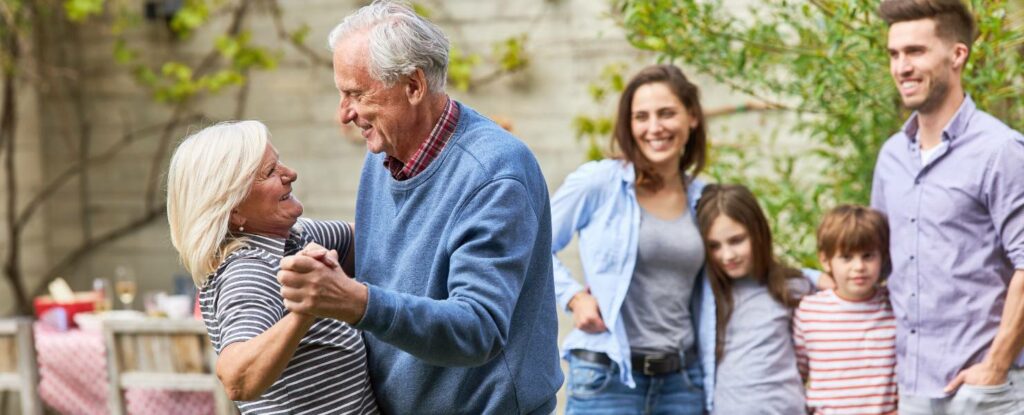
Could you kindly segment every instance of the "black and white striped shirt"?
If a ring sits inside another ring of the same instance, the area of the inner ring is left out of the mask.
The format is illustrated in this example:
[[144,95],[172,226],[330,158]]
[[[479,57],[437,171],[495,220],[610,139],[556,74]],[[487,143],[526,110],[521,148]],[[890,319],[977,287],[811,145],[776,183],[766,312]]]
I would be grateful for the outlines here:
[[[341,256],[346,254],[353,239],[351,226],[343,222],[300,219],[287,239],[245,234],[247,245],[231,253],[199,290],[202,315],[215,351],[219,354],[229,344],[254,338],[278,322],[286,313],[276,275],[282,258],[294,254],[311,241],[330,249],[336,249]],[[367,372],[366,352],[360,332],[341,321],[318,318],[301,340],[297,349],[281,376],[257,401],[235,401],[243,414],[377,414],[378,410]]]

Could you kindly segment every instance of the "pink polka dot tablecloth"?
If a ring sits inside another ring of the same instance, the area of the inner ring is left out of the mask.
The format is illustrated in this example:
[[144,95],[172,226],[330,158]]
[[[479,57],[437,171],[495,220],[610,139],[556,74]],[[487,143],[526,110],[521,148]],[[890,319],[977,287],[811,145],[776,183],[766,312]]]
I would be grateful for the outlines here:
[[[63,414],[74,415],[104,415],[109,413],[108,396],[108,375],[106,363],[106,352],[101,332],[75,329],[64,332],[55,330],[44,324],[36,323],[34,329],[40,380],[38,391],[41,398],[47,406]],[[126,388],[124,394],[128,414],[164,415],[191,414],[214,414],[214,403],[212,394],[207,392],[188,392]]]

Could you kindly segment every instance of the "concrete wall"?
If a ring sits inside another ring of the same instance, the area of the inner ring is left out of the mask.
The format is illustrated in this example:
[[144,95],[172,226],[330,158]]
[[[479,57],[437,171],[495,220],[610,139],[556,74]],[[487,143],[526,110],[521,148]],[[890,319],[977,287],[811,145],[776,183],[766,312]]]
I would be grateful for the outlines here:
[[[629,46],[605,14],[609,11],[606,3],[578,0],[533,0],[514,3],[461,0],[426,4],[434,10],[434,17],[462,50],[489,55],[493,43],[506,37],[527,33],[530,64],[525,71],[465,92],[452,91],[452,96],[488,115],[510,120],[515,133],[535,151],[553,192],[564,176],[584,160],[584,144],[576,142],[570,120],[580,112],[597,113],[585,88],[609,62],[625,62],[635,65],[648,60]],[[334,119],[337,96],[329,67],[313,64],[276,37],[271,19],[257,10],[244,23],[253,34],[253,43],[267,45],[283,51],[277,70],[253,73],[243,116],[267,123],[283,159],[301,173],[295,190],[310,217],[353,218],[354,194],[366,147],[353,131],[336,126]],[[99,25],[87,25],[83,29],[62,28],[74,41],[56,41],[48,55],[53,62],[76,68],[75,82],[85,86],[84,96],[77,102],[62,88],[45,89],[36,151],[46,156],[36,164],[45,180],[58,176],[80,153],[80,132],[85,124],[89,132],[88,153],[97,155],[114,145],[127,131],[165,123],[171,113],[170,106],[155,104],[136,84],[127,70],[110,60],[111,38]],[[63,186],[54,202],[46,205],[45,223],[53,230],[44,234],[43,244],[55,259],[75,250],[88,233],[99,235],[123,225],[145,211],[140,194],[146,190],[151,156],[158,140],[155,133],[126,146],[114,159],[89,170],[85,185],[76,179]],[[169,289],[172,274],[182,272],[169,241],[165,220],[158,220],[136,233],[108,245],[82,261],[66,276],[75,289],[87,289],[94,277],[109,277],[118,264],[129,265],[141,276],[142,290]],[[187,41],[171,41],[159,23],[147,23],[131,32],[129,44],[142,49],[147,59],[179,58],[196,62],[225,26],[227,17],[219,17],[211,26]],[[282,1],[286,26],[294,28],[305,22],[311,27],[308,44],[327,58],[325,35],[341,18],[357,6],[356,2],[316,1]],[[234,118],[237,87],[199,102],[196,109],[213,121]],[[173,132],[173,142],[208,123],[192,123]],[[81,198],[83,186],[89,189],[89,199]],[[611,111],[612,99],[603,111]]]
[[[526,32],[530,64],[525,71],[465,92],[451,92],[455,98],[490,116],[510,120],[514,131],[536,153],[553,194],[566,175],[584,161],[585,144],[575,141],[571,121],[577,114],[613,113],[615,97],[595,106],[586,90],[607,63],[622,62],[634,70],[653,61],[627,44],[620,30],[605,15],[610,12],[608,2],[588,0],[539,0],[505,1],[450,0],[425,3],[434,10],[434,18],[463,51],[489,54],[493,42]],[[365,151],[364,145],[351,129],[338,128],[334,120],[337,97],[329,67],[314,64],[277,38],[270,18],[256,11],[244,24],[253,34],[253,42],[282,50],[280,65],[275,71],[252,73],[244,118],[261,120],[269,126],[282,159],[301,174],[294,190],[310,218],[354,218],[354,196]],[[81,126],[89,127],[89,154],[99,154],[114,145],[125,132],[166,122],[171,113],[170,106],[154,104],[126,70],[111,60],[111,36],[96,24],[79,29],[63,27],[66,40],[54,39],[48,58],[75,70],[75,76],[54,81],[59,87],[42,90],[40,112],[22,125],[24,145],[18,159],[26,174],[22,178],[28,187],[57,176],[78,153]],[[91,170],[85,181],[69,181],[35,226],[30,245],[32,269],[37,272],[77,248],[88,232],[97,235],[125,224],[145,210],[140,194],[144,191],[156,136],[149,136],[125,147],[114,159]],[[74,289],[88,289],[94,277],[111,277],[116,266],[129,265],[140,277],[141,291],[171,289],[171,275],[184,272],[169,241],[166,220],[161,219],[95,252],[66,274]],[[210,27],[186,41],[171,40],[159,23],[147,23],[132,31],[129,44],[144,50],[145,58],[198,60],[226,26],[226,16],[219,16]],[[281,0],[287,27],[310,26],[309,45],[328,58],[325,39],[329,30],[358,5],[358,1]],[[236,88],[197,103],[198,110],[214,121],[234,118]],[[702,85],[705,108],[741,103],[744,99],[700,77],[693,77]],[[59,86],[62,81],[86,86],[79,102]],[[173,130],[173,142],[207,124],[194,123]],[[740,118],[740,124],[757,130],[766,120],[756,115]],[[579,270],[574,245],[561,254],[568,265]],[[725,131],[724,120],[713,120],[711,132]],[[567,332],[572,322],[561,314],[562,333]],[[7,304],[7,294],[0,285],[0,304]],[[88,188],[92,196],[83,200],[80,189]],[[82,218],[91,214],[87,227]]]
[[[35,89],[27,82],[14,85],[18,112],[14,159],[16,181],[15,186],[19,194],[36,191],[42,186],[43,180],[41,167],[45,158],[39,146],[40,125],[38,116],[39,100]],[[25,284],[34,285],[38,282],[48,262],[45,238],[47,226],[44,215],[40,215],[36,219],[28,223],[21,236],[21,266]],[[7,247],[10,242],[8,238],[9,227],[6,219],[8,214],[7,199],[10,191],[7,187],[7,177],[0,170],[0,219],[0,246]],[[9,315],[15,311],[12,289],[5,277],[0,283],[0,316]],[[19,214],[29,201],[27,197],[20,197],[16,202],[16,209]],[[4,257],[0,258],[0,263],[7,263],[6,249],[2,249]],[[0,161],[7,156],[0,152]],[[2,95],[4,86],[0,84],[0,95]]]

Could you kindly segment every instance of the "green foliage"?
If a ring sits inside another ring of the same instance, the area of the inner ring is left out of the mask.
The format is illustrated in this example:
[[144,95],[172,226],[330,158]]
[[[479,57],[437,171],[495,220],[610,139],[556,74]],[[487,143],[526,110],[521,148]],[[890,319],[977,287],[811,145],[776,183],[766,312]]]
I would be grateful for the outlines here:
[[311,30],[310,26],[304,23],[297,29],[290,34],[289,38],[292,43],[298,45],[303,45],[308,37]]
[[428,20],[432,19],[434,13],[429,7],[419,2],[412,2],[411,6],[416,14]]
[[[129,68],[139,84],[149,89],[157,102],[174,104],[182,102],[203,93],[216,93],[227,87],[245,84],[248,70],[274,70],[282,52],[251,44],[251,33],[243,30],[234,35],[226,34],[218,37],[214,43],[215,53],[221,57],[226,67],[218,69],[171,59],[153,64],[146,63],[142,52],[131,47],[126,32],[142,21],[136,9],[127,7],[119,2],[111,2],[111,33],[116,35],[112,55],[117,63]],[[169,27],[174,37],[184,42],[195,31],[207,23],[212,13],[225,4],[224,0],[187,0],[171,19]],[[103,0],[67,0],[63,6],[70,19],[81,15],[80,22],[90,15],[103,13]],[[292,43],[301,44],[309,33],[309,26],[302,26],[288,37]]]
[[461,91],[467,91],[470,87],[474,69],[481,63],[482,59],[480,55],[474,53],[466,54],[459,48],[453,45],[450,50],[449,54],[448,79],[452,86]]
[[[813,231],[823,211],[840,202],[867,204],[875,158],[882,142],[898,129],[909,114],[902,110],[888,70],[885,24],[876,15],[877,0],[780,0],[760,2],[742,17],[727,12],[721,0],[620,0],[616,3],[629,41],[637,48],[655,52],[662,61],[676,62],[742,92],[772,102],[785,102],[797,116],[793,130],[784,132],[809,137],[811,147],[799,151],[779,152],[773,137],[745,137],[740,141],[713,137],[713,163],[709,173],[717,180],[743,183],[753,188],[774,222],[779,250],[804,265],[814,265]],[[1008,0],[970,1],[978,18],[980,35],[965,73],[965,87],[980,106],[1020,130],[1024,118],[1024,107],[1017,98],[1022,94],[1022,33],[1008,17]],[[744,142],[741,147],[729,142]]]
[[220,37],[216,40],[216,47],[224,57],[230,61],[234,69],[240,72],[253,68],[271,70],[276,68],[280,53],[271,53],[267,48],[252,46],[250,43],[251,37],[251,33],[247,31],[243,31],[238,35],[233,37],[225,35]]
[[[486,56],[473,52],[469,52],[460,46],[457,41],[452,40],[449,53],[448,74],[447,80],[449,85],[460,91],[466,92],[477,86],[499,79],[503,76],[523,70],[529,65],[529,56],[527,50],[527,35],[523,33],[492,43],[491,54]],[[437,13],[428,6],[420,2],[412,2],[411,6],[417,14],[427,19],[437,20]],[[485,75],[479,75],[481,69],[489,69]]]
[[91,16],[100,14],[103,12],[104,0],[65,0],[64,4],[64,8],[67,15],[68,19],[74,22],[81,22],[87,19]]
[[186,0],[182,8],[175,13],[170,22],[170,27],[176,35],[183,38],[187,37],[195,30],[205,24],[209,17],[211,4],[204,0]]
[[[577,141],[587,140],[586,160],[598,160],[605,157],[601,143],[606,142],[611,137],[614,126],[614,106],[610,112],[599,115],[577,115],[573,121],[573,127]],[[603,107],[607,107],[609,99],[614,100],[624,90],[625,83],[622,73],[627,69],[626,64],[620,62],[608,65],[601,70],[598,79],[588,84],[587,89],[593,101]],[[613,100],[612,105],[616,104]]]
[[509,72],[514,72],[524,68],[528,65],[529,60],[525,50],[525,46],[527,38],[526,34],[510,37],[502,41],[496,43],[493,47],[493,56],[495,56],[502,71]]
[[[492,48],[492,53],[486,57],[476,53],[466,53],[458,45],[452,44],[449,55],[448,80],[452,86],[461,91],[467,91],[476,85],[482,84],[497,79],[501,76],[521,71],[529,65],[529,57],[526,49],[527,37],[524,33],[493,43]],[[485,65],[493,69],[487,74],[480,76],[478,72]]]

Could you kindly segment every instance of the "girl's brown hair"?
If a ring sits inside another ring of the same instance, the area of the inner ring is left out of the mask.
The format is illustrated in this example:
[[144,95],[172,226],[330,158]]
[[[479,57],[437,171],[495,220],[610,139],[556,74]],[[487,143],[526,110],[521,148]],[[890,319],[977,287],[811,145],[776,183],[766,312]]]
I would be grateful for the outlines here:
[[745,227],[750,238],[752,261],[751,278],[760,283],[766,285],[771,296],[779,303],[788,308],[794,308],[799,304],[800,296],[789,291],[788,279],[803,278],[800,271],[785,265],[778,260],[773,253],[772,235],[767,219],[753,194],[743,185],[711,185],[705,187],[697,208],[698,224],[707,249],[708,257],[707,273],[716,304],[716,360],[722,359],[726,328],[735,306],[732,291],[733,280],[721,269],[711,256],[711,246],[707,244],[710,229],[717,218],[725,216]]
[[632,133],[632,103],[637,89],[644,85],[654,83],[664,83],[680,101],[691,117],[697,120],[697,125],[691,131],[679,162],[679,169],[683,176],[695,177],[701,172],[706,162],[707,143],[704,113],[700,104],[698,87],[689,81],[679,68],[673,65],[655,65],[644,68],[631,79],[624,89],[619,101],[616,121],[613,133],[613,147],[617,147],[620,156],[633,164],[637,175],[636,180],[637,185],[647,190],[658,191],[665,184],[663,180],[637,146]]

